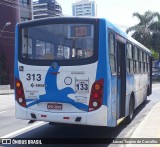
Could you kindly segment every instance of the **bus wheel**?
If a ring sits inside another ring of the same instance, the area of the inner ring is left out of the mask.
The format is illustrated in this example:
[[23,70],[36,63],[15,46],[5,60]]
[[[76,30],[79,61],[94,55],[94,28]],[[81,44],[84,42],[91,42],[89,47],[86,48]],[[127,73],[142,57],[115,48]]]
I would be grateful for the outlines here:
[[133,120],[134,116],[134,100],[133,95],[130,99],[129,108],[129,114],[127,118],[127,124],[128,124]]
[[149,86],[148,84],[147,92],[147,96],[149,96]]
[[146,92],[144,99],[144,103],[143,101],[144,105],[146,102],[149,91],[149,86],[146,91]]

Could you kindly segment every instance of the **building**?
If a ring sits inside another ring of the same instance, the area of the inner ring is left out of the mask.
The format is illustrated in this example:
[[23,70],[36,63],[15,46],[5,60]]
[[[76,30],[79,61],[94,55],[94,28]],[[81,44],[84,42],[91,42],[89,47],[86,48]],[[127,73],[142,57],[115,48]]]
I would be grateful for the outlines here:
[[97,15],[97,9],[95,1],[87,0],[81,0],[72,4],[72,12],[73,16],[93,16],[93,17]]
[[20,20],[21,22],[31,20],[32,18],[32,2],[34,1],[30,0],[19,0],[20,12]]
[[14,44],[15,26],[19,21],[19,0],[14,0],[14,2],[12,1],[1,0],[0,7],[0,29],[0,85],[11,85],[11,88],[13,88],[14,82]]
[[55,0],[41,0],[33,2],[33,19],[37,19],[42,18],[51,17],[62,16],[62,9],[58,2]]
[[15,1],[9,0],[1,0],[0,5],[0,14],[4,14],[2,15],[0,15],[0,56],[0,85],[10,85],[11,88],[15,87],[14,86],[14,59],[15,35],[15,27],[16,23],[21,22],[19,21],[24,21],[32,19],[32,13],[31,8],[32,0],[13,0]]

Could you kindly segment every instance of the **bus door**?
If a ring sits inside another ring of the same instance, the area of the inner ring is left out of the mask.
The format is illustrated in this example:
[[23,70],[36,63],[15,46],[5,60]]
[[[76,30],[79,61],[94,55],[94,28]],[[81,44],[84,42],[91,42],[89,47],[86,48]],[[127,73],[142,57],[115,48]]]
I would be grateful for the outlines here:
[[125,44],[126,40],[123,38],[117,35],[116,38],[116,43],[117,59],[117,112],[118,112],[117,114],[118,118],[124,117],[125,115],[125,110],[126,94],[126,62],[125,57],[126,59],[125,50]]
[[152,94],[152,61],[153,59],[150,55],[149,60],[149,68],[148,66],[149,70],[149,77],[150,81],[149,86],[150,84],[149,88],[149,91],[148,96]]

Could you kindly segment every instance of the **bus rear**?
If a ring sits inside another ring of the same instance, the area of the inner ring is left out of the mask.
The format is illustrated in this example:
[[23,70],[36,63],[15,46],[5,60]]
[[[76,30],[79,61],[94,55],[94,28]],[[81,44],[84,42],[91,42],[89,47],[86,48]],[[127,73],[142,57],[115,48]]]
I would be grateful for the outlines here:
[[16,38],[15,61],[15,88],[16,110],[16,118],[29,120],[64,123],[89,125],[106,126],[107,124],[107,108],[105,103],[104,105],[104,77],[98,75],[98,60],[99,20],[95,19],[75,18],[54,18],[52,19],[46,19],[17,24],[16,29]]

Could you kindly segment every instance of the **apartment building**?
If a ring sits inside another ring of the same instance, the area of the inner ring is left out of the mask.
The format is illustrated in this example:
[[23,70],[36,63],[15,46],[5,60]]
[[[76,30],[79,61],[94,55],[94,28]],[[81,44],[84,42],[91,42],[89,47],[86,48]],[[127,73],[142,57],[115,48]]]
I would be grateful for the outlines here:
[[93,16],[93,17],[97,15],[97,7],[95,1],[89,0],[81,0],[79,1],[78,1],[72,4],[72,12],[73,16]]

